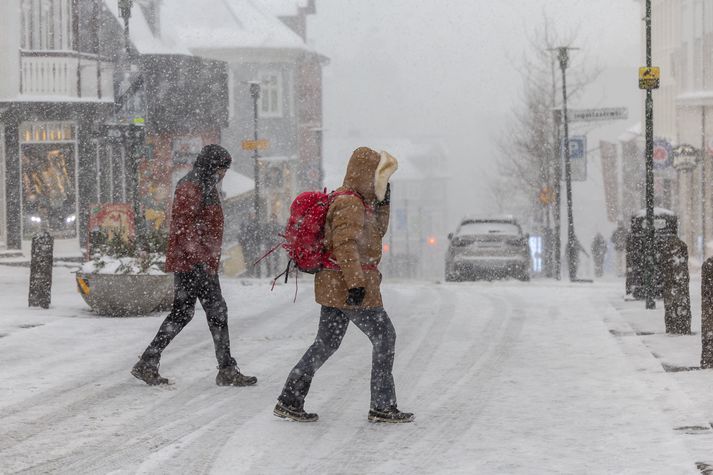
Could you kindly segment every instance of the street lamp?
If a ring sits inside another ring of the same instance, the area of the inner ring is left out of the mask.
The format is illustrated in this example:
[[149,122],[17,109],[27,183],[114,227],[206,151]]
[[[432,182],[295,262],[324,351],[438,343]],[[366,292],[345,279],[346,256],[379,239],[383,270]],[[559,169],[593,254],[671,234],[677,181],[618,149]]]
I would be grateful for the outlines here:
[[[655,251],[654,210],[653,169],[653,104],[652,89],[647,87],[645,105],[646,133],[645,174],[646,194],[646,220],[647,226],[645,240],[646,259],[645,278],[646,309],[655,309],[654,290],[654,255]],[[651,11],[651,0],[646,0],[645,11],[646,49],[646,67],[651,69],[652,65]]]
[[563,102],[561,116],[564,127],[564,151],[565,173],[568,226],[568,237],[567,248],[568,268],[570,281],[576,281],[577,268],[575,255],[578,251],[577,241],[574,229],[572,197],[572,189],[569,134],[568,130],[566,72],[569,62],[569,50],[579,49],[578,48],[566,47],[558,47],[554,49],[557,53],[562,76],[562,86]]
[[[262,256],[262,244],[261,227],[260,212],[259,159],[260,157],[258,147],[258,103],[260,96],[261,89],[260,82],[256,81],[249,82],[249,90],[253,103],[253,137],[254,141],[253,148],[254,170],[254,203],[255,225],[257,232],[255,238],[258,256]],[[258,277],[262,277],[261,264],[259,264],[256,272]]]
[[118,0],[119,11],[122,18],[124,22],[124,27],[125,47],[128,54],[129,21],[131,14],[131,9],[133,5],[133,0]]
[[[143,117],[138,119],[134,117],[124,129],[122,134],[126,155],[129,159],[131,168],[130,184],[132,196],[135,228],[137,242],[141,243],[145,229],[139,194],[139,174],[138,159],[141,147],[144,141]],[[131,94],[131,61],[129,24],[133,0],[118,0],[119,11],[124,23],[124,54],[119,56],[123,79],[120,88],[120,102],[127,108],[129,103],[127,95]]]

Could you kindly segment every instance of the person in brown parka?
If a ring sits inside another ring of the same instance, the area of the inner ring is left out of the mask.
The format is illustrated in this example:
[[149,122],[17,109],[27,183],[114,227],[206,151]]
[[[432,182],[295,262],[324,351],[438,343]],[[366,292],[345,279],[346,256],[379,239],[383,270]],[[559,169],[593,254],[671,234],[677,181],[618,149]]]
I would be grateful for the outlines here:
[[371,381],[371,407],[367,417],[370,422],[412,422],[414,414],[398,411],[392,372],[395,352],[395,330],[384,308],[380,290],[381,274],[377,268],[381,258],[382,240],[388,228],[390,206],[390,187],[388,180],[398,167],[397,160],[386,152],[379,153],[363,146],[354,151],[349,161],[344,181],[328,210],[325,226],[325,244],[330,255],[329,264],[315,275],[315,299],[322,307],[316,339],[290,373],[274,410],[275,416],[296,421],[307,422],[318,420],[318,415],[304,411],[304,401],[315,373],[339,347],[350,321],[368,336],[373,346]]

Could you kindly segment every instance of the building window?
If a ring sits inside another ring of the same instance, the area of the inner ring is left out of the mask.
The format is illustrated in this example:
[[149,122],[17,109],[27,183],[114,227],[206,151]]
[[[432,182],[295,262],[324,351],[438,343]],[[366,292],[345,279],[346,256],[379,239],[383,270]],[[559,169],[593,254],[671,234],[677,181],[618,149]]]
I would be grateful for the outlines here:
[[260,107],[259,109],[261,117],[282,117],[282,80],[279,73],[270,72],[260,74],[260,83],[261,87],[260,94]]
[[73,41],[72,32],[73,19],[72,8],[72,0],[21,0],[21,20],[22,48],[26,50],[72,50]]
[[22,203],[22,226],[24,239],[29,239],[37,232],[48,231],[58,238],[73,238],[77,236],[76,148],[76,126],[70,122],[29,122],[20,124],[20,164]]

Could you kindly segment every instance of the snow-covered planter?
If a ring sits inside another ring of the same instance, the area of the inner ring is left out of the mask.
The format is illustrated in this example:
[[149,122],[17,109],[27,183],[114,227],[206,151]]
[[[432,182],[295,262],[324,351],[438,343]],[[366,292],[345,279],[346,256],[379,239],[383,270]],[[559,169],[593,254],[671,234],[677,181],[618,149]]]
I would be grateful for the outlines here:
[[170,308],[173,298],[173,275],[163,272],[164,252],[150,252],[163,250],[161,243],[148,242],[147,251],[137,251],[135,243],[112,239],[96,246],[90,261],[84,263],[76,275],[78,290],[87,304],[98,314],[109,316],[121,316],[144,315]]

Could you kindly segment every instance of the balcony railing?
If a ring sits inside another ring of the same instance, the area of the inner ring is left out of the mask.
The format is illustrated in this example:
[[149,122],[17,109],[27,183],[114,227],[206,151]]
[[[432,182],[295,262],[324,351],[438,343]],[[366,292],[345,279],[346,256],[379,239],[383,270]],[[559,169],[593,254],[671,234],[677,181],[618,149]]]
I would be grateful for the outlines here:
[[69,51],[20,51],[21,73],[20,92],[21,96],[38,97],[61,100],[63,98],[82,99],[98,99],[113,101],[113,63],[104,61],[98,61],[97,56]]

